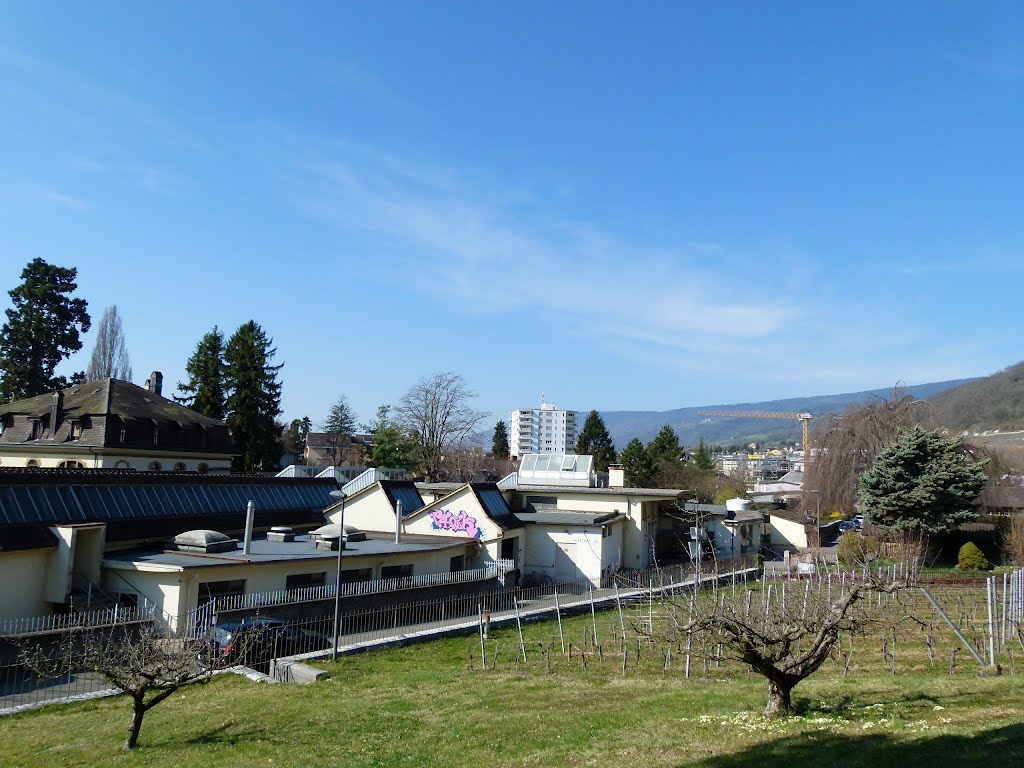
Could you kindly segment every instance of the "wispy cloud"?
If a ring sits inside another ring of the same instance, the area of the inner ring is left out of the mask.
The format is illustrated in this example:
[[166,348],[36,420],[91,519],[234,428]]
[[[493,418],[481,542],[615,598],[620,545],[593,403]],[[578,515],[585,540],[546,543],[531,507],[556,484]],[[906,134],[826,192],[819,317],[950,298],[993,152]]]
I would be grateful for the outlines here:
[[456,301],[468,313],[539,311],[592,333],[673,350],[713,348],[723,340],[748,340],[768,338],[801,314],[793,295],[765,297],[765,292],[739,275],[727,274],[741,258],[720,244],[697,243],[669,247],[626,238],[593,223],[566,219],[544,211],[542,200],[508,201],[503,193],[491,194],[452,170],[436,173],[379,153],[353,151],[345,157],[307,166],[300,201],[307,210],[345,229],[371,233],[392,250],[418,254],[415,258],[396,256],[427,292]]

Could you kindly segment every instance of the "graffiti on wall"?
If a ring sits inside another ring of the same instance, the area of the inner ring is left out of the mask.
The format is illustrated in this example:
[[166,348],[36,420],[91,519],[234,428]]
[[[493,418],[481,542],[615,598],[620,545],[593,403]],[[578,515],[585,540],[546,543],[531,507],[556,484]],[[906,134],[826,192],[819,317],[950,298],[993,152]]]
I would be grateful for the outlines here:
[[476,518],[470,516],[464,511],[453,513],[447,510],[434,510],[429,513],[433,529],[462,533],[473,538],[480,538],[482,533],[477,524]]

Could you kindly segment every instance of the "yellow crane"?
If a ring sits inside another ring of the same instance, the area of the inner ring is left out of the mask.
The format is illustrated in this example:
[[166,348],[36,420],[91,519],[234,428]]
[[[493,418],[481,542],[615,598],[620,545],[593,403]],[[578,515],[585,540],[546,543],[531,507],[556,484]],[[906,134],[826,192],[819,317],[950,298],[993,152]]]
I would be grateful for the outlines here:
[[742,418],[785,419],[793,419],[802,421],[802,437],[804,468],[804,473],[808,471],[810,464],[810,422],[813,418],[810,413],[761,411],[723,410],[700,410],[697,415],[708,416],[735,417]]

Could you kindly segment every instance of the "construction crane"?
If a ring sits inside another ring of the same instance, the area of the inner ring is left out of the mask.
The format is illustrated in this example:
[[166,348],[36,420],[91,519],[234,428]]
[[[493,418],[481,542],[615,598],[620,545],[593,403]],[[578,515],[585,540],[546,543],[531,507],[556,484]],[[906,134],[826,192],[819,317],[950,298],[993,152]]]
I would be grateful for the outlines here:
[[810,413],[762,411],[719,410],[700,410],[697,415],[708,416],[735,417],[742,418],[783,419],[793,419],[802,421],[802,436],[804,471],[808,471],[810,464],[810,422],[813,418]]

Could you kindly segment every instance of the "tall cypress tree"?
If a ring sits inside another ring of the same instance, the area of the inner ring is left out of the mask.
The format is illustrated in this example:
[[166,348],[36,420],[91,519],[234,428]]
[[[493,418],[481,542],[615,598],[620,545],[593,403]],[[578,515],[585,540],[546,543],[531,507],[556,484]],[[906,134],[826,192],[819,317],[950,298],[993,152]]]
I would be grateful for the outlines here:
[[506,425],[504,421],[499,421],[495,426],[492,443],[492,456],[496,459],[507,460],[510,454],[509,441]]
[[615,462],[617,456],[614,445],[601,416],[596,410],[591,410],[578,437],[576,447],[576,453],[580,455],[592,455],[594,459],[595,470],[599,472],[606,472],[609,465]]
[[208,417],[223,420],[226,414],[224,343],[223,333],[215,326],[213,330],[204,335],[186,364],[188,381],[184,383],[179,382],[177,388],[184,396],[174,396],[175,400]]
[[236,468],[247,472],[276,467],[281,449],[275,418],[280,412],[281,383],[277,379],[278,373],[283,366],[270,364],[277,351],[272,346],[272,341],[255,321],[251,320],[241,326],[228,340],[225,351],[225,382],[229,391],[227,399],[227,420],[239,456],[235,460]]
[[[21,273],[22,283],[10,292],[12,306],[6,310],[7,321],[0,331],[0,400],[5,401],[29,397],[66,387],[69,383],[65,378],[53,375],[57,364],[70,354],[82,348],[81,334],[90,330],[90,320],[85,299],[70,297],[77,288],[77,269],[57,267],[37,257],[27,265]],[[71,381],[80,380],[82,374],[76,374]]]

